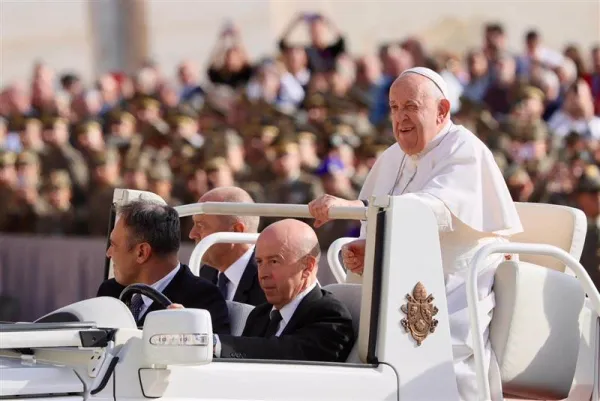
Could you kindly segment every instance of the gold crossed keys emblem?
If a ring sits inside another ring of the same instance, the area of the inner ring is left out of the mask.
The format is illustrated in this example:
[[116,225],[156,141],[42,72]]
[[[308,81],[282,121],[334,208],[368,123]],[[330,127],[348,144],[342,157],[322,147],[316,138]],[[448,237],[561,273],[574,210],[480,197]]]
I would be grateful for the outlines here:
[[427,291],[422,283],[418,282],[413,290],[413,294],[407,294],[406,297],[408,301],[406,304],[401,306],[401,309],[407,316],[400,321],[402,325],[411,335],[416,342],[419,347],[431,332],[432,334],[437,327],[438,321],[432,317],[438,313],[438,308],[431,303],[434,299],[433,295],[427,295]]

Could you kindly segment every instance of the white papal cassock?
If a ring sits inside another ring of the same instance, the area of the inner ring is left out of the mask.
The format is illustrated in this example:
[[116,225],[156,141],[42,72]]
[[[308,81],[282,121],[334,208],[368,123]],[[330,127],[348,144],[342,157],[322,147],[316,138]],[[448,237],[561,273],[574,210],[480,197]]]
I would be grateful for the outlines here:
[[[449,122],[421,153],[414,155],[406,155],[397,144],[392,145],[379,157],[366,179],[359,196],[360,200],[368,200],[371,195],[400,195],[418,198],[430,206],[436,216],[439,228],[442,260],[449,311],[454,363],[461,399],[465,401],[477,400],[477,388],[466,295],[466,282],[469,264],[475,254],[483,245],[493,242],[505,242],[510,235],[523,231],[516,208],[500,171],[490,150],[473,134],[465,128]],[[485,354],[494,400],[502,400],[499,371],[488,337],[488,329],[495,303],[492,288],[495,269],[506,255],[491,255],[480,273],[478,282],[482,328],[486,350]],[[363,221],[360,238],[365,238],[366,226]]]

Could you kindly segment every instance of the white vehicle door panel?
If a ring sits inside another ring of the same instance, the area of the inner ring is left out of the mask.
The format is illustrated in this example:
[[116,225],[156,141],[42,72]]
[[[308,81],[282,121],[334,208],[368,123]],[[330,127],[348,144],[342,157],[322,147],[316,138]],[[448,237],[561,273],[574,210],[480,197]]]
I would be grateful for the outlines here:
[[267,401],[274,400],[292,401],[321,400],[337,400],[350,401],[354,400],[387,401],[398,401],[398,379],[394,370],[387,365],[381,364],[377,367],[365,366],[356,366],[260,363],[244,362],[215,362],[203,366],[181,367],[174,366],[167,369],[140,369],[139,373],[144,396],[149,398],[160,397],[164,399],[227,400]]
[[58,397],[64,395],[74,395],[70,399],[84,399],[79,395],[75,395],[84,393],[84,385],[72,368],[49,364],[32,362],[25,360],[6,358],[0,358],[0,397],[5,398],[12,397],[16,398],[39,397],[49,396],[52,394]]

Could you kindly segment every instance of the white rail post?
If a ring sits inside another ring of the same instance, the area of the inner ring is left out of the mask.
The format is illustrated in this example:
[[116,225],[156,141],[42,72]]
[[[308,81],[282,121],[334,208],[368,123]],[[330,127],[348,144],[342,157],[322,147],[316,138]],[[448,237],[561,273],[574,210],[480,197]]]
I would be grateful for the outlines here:
[[349,243],[358,239],[353,237],[342,237],[334,241],[330,246],[328,250],[327,256],[327,260],[331,271],[334,277],[338,283],[345,283],[347,276],[345,269],[342,265],[339,260],[339,254],[342,248],[345,244]]
[[219,243],[241,243],[254,244],[260,234],[254,233],[245,233],[223,232],[217,232],[206,237],[196,244],[190,257],[189,266],[193,274],[199,276],[201,264],[202,264],[202,258],[205,252],[213,245]]
[[[277,217],[312,218],[307,205],[295,204],[244,203],[226,202],[205,202],[199,203],[183,205],[175,207],[180,217],[184,217],[199,214],[222,215]],[[330,219],[365,220],[367,208],[360,205],[360,207],[333,207],[330,211]]]

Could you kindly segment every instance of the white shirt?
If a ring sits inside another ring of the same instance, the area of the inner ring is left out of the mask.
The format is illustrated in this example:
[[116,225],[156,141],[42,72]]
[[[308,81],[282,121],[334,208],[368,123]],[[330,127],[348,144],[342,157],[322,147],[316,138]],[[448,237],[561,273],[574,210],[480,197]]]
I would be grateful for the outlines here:
[[[280,311],[282,317],[276,336],[278,337],[283,331],[293,316],[297,308],[301,302],[306,296],[311,291],[319,284],[316,280],[314,283],[299,294],[289,303],[283,307]],[[215,357],[221,357],[221,353],[222,347],[218,333],[213,335],[214,342],[213,353]],[[275,310],[274,306],[271,311],[271,312]]]
[[[160,280],[151,285],[151,287],[158,291],[162,293],[180,269],[181,264],[179,263],[175,268]],[[152,303],[152,299],[149,298],[142,294],[143,305],[140,311],[139,316],[143,316]]]
[[254,251],[254,246],[251,246],[242,256],[226,269],[224,273],[218,273],[221,274],[225,274],[225,275],[229,281],[227,284],[227,300],[233,300],[234,297],[244,272],[251,258]]
[[[311,291],[316,287],[317,281],[308,287],[302,292],[296,296],[293,300],[280,309],[280,313],[282,317],[276,336],[280,336],[283,331],[289,322],[292,318],[297,308],[301,302],[306,296]],[[277,310],[273,306],[272,311]]]

